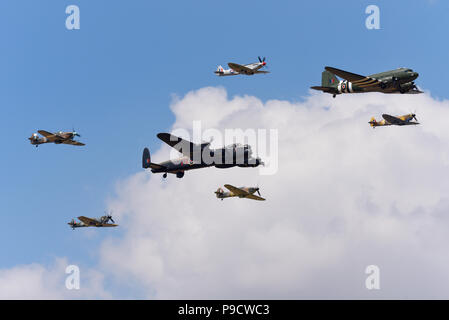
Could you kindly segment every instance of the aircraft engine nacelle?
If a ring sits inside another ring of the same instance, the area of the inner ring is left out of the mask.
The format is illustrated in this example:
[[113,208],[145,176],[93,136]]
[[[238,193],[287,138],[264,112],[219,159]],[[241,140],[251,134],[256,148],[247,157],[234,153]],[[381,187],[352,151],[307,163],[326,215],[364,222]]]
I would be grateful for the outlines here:
[[352,83],[345,80],[341,80],[338,85],[337,88],[337,89],[340,94],[343,93],[352,93],[354,92],[352,87]]
[[235,164],[215,164],[214,166],[217,168],[223,169],[230,168],[235,166]]
[[183,178],[184,176],[184,171],[180,171],[182,172],[177,172],[176,175],[177,178]]
[[238,167],[256,167],[262,164],[264,164],[263,163],[260,158],[255,158],[257,159],[252,159],[250,162],[249,159],[245,159],[245,162],[243,164],[239,164]]
[[408,92],[406,91],[412,90],[415,86],[414,82],[410,82],[403,84],[399,86],[400,92],[403,93]]

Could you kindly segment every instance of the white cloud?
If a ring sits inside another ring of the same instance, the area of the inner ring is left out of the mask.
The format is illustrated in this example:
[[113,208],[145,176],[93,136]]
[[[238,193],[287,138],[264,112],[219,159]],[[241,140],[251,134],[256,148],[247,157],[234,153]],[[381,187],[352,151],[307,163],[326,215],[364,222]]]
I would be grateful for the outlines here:
[[35,263],[26,265],[21,265],[6,269],[0,269],[0,299],[90,299],[111,298],[111,295],[106,292],[103,288],[103,275],[96,271],[88,268],[80,268],[80,285],[79,289],[68,290],[65,285],[66,279],[70,274],[66,274],[66,268],[69,264],[66,258],[58,258],[50,265],[44,265]]
[[[449,298],[449,290],[447,244],[449,240],[447,215],[449,178],[448,162],[449,126],[449,101],[435,101],[428,95],[388,95],[376,94],[342,95],[334,99],[329,95],[313,93],[302,102],[293,103],[275,100],[264,102],[249,96],[228,98],[223,88],[203,88],[176,99],[171,107],[176,117],[174,128],[191,129],[193,120],[202,120],[202,128],[274,128],[279,130],[279,172],[272,176],[258,176],[258,169],[247,168],[221,169],[211,168],[187,172],[182,180],[170,175],[166,182],[160,176],[142,172],[118,184],[117,196],[111,203],[117,219],[126,231],[124,238],[111,238],[102,245],[101,264],[108,267],[118,285],[132,283],[144,291],[147,297],[168,298]],[[217,200],[212,192],[225,183],[237,185],[260,185],[262,194],[268,200],[262,203],[243,199]],[[382,113],[404,114],[415,110],[422,125],[414,127],[394,127],[371,129],[367,123],[371,116],[380,117]],[[369,291],[364,288],[366,265],[377,264],[381,271],[381,291]],[[169,154],[169,148],[164,146],[152,156],[153,161],[163,161]]]

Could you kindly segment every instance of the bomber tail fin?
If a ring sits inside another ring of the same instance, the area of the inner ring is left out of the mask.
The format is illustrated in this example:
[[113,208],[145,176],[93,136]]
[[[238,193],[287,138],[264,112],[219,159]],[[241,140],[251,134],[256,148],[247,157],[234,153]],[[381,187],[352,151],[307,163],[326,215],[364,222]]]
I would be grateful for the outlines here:
[[337,87],[339,81],[335,74],[332,73],[326,70],[322,72],[322,87]]
[[142,166],[145,170],[146,169],[151,167],[151,160],[150,153],[148,148],[144,148],[142,159]]
[[326,70],[322,72],[322,85],[320,86],[312,86],[311,89],[322,91],[328,93],[333,94],[334,98],[338,94],[340,94],[338,90],[338,85],[340,81],[338,79],[335,74],[332,73]]
[[150,152],[148,148],[144,148],[143,154],[142,157],[142,167],[145,169],[149,168],[154,169],[151,171],[154,172],[153,170],[164,170],[167,168],[162,165],[154,163],[151,162]]

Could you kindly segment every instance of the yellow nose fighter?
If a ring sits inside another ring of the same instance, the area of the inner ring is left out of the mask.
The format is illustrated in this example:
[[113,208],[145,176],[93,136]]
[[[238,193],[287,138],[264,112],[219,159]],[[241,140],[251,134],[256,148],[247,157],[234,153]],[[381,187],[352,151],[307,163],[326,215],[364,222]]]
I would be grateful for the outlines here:
[[[228,184],[226,184],[223,186],[229,190],[229,192],[225,192],[222,188],[218,188],[218,189],[219,190],[215,191],[216,197],[222,200],[225,198],[234,197],[245,198],[262,201],[266,199],[260,197],[260,193],[259,191],[259,187],[242,187],[238,188]],[[255,196],[256,191],[259,195],[259,196]]]
[[[396,125],[400,126],[409,125],[418,125],[417,119],[415,113],[410,113],[412,114],[409,114],[397,117],[392,116],[387,114],[382,114],[383,120],[378,121],[373,117],[371,118],[369,122],[370,126],[374,128],[380,126],[385,126]],[[411,121],[414,120],[416,121]]]

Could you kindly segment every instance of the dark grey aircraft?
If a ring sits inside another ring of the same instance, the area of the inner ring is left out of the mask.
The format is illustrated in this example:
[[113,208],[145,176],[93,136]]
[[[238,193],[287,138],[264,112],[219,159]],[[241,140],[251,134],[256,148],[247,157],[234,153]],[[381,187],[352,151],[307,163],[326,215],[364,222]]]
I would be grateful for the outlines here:
[[[366,76],[356,74],[335,68],[326,66],[325,69],[322,73],[322,86],[314,86],[310,88],[332,94],[334,98],[339,94],[348,93],[378,92],[385,93],[417,94],[422,92],[418,89],[413,81],[420,75],[411,69],[405,68],[400,68],[393,70]],[[340,77],[345,80],[339,80],[336,76]]]
[[37,147],[41,144],[48,143],[62,144],[66,144],[78,146],[82,146],[86,145],[73,139],[76,137],[81,137],[78,133],[74,131],[70,132],[64,132],[60,131],[55,133],[51,133],[47,131],[43,130],[38,130],[38,133],[44,137],[39,137],[37,133],[33,133],[29,139],[31,144]]
[[163,173],[163,177],[166,178],[168,173],[176,174],[176,178],[182,178],[185,171],[213,166],[217,168],[244,167],[256,167],[264,164],[260,158],[253,158],[250,145],[233,144],[220,149],[209,149],[210,142],[197,144],[191,142],[167,133],[158,133],[157,137],[185,156],[174,160],[170,160],[157,164],[151,162],[149,149],[145,148],[143,152],[142,165],[144,169],[150,168],[152,173]]
[[[73,219],[67,224],[73,229],[83,227],[114,227],[118,226],[114,221],[112,218],[111,214],[107,214],[107,215],[101,217],[97,219],[91,218],[90,218],[83,216],[78,217],[78,219],[82,222],[77,222]],[[112,224],[107,222],[111,221],[113,223]]]

